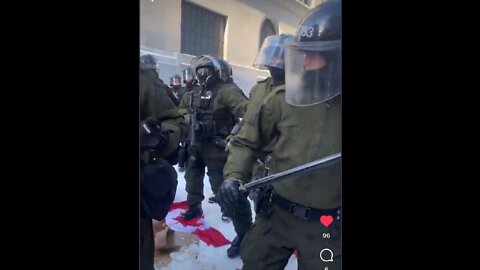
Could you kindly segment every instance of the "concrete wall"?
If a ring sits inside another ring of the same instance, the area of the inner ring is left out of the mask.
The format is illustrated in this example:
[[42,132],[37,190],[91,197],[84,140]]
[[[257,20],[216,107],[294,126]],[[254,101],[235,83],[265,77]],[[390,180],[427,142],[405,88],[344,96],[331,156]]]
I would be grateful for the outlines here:
[[[251,67],[258,52],[261,26],[264,20],[268,17],[276,26],[280,33],[294,34],[297,26],[303,16],[307,13],[308,9],[293,0],[189,0],[187,1],[211,10],[227,17],[224,47],[224,58],[232,64]],[[181,40],[181,0],[145,0],[140,0],[140,44],[146,47],[175,52],[180,52]]]
[[[247,95],[258,78],[268,76],[267,72],[251,67],[259,49],[261,27],[263,22],[267,18],[273,22],[279,33],[294,34],[299,23],[309,10],[301,4],[293,0],[188,0],[188,2],[198,5],[227,17],[227,22],[224,41],[224,57],[233,67],[234,79]],[[169,78],[175,74],[181,74],[181,70],[185,68],[190,56],[179,54],[181,47],[181,0],[140,0],[140,45],[144,48],[142,52],[151,53],[158,59],[161,68],[160,77],[168,84]]]
[[181,24],[181,0],[153,0],[140,0],[140,44],[147,47],[174,52],[180,52]]

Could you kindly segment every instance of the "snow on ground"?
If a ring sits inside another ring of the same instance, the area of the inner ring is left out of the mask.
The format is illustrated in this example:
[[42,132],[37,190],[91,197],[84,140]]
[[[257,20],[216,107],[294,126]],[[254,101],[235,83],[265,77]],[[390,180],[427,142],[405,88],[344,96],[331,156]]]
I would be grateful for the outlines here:
[[[233,259],[227,258],[226,251],[229,245],[216,248],[211,246],[206,245],[203,241],[199,241],[199,246],[192,244],[184,251],[171,253],[172,260],[167,266],[162,268],[156,265],[154,269],[171,270],[230,270],[241,269],[243,263],[239,257]],[[213,195],[207,175],[204,180],[204,192],[205,198],[202,204],[205,222],[212,227],[218,230],[228,239],[232,241],[236,235],[231,222],[227,223],[221,221],[221,214],[218,204],[212,204],[208,203],[208,198]],[[178,174],[178,183],[175,202],[185,201],[187,198],[187,194],[185,190],[185,185],[184,172],[178,172],[178,167],[174,166]],[[293,255],[286,266],[285,270],[293,270],[297,269],[297,260]],[[252,203],[252,213],[254,213]]]

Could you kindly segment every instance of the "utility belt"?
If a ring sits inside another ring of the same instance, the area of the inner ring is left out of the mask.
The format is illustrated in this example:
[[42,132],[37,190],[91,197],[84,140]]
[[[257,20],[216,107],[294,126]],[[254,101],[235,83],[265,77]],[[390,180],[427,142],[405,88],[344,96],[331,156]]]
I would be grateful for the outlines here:
[[321,216],[332,216],[333,218],[338,220],[340,218],[341,208],[327,209],[320,209],[303,206],[299,204],[290,201],[282,197],[276,192],[272,189],[269,200],[272,204],[276,205],[293,215],[304,220],[312,220],[319,221]]

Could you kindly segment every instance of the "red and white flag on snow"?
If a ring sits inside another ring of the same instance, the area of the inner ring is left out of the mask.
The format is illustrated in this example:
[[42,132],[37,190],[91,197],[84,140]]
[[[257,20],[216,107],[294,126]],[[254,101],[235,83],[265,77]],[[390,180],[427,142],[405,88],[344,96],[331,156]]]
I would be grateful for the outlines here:
[[167,224],[172,230],[176,231],[189,232],[198,236],[200,240],[204,241],[207,245],[211,245],[215,247],[218,247],[230,244],[230,241],[223,236],[223,234],[214,228],[209,226],[205,221],[203,215],[190,220],[186,221],[181,218],[181,214],[188,209],[188,204],[186,200],[181,202],[176,202],[172,204],[168,213],[165,219]]

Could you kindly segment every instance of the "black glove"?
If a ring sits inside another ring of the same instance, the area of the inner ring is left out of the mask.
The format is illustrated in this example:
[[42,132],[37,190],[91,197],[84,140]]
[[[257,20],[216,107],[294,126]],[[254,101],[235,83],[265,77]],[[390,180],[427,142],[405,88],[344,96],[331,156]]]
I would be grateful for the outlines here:
[[141,122],[140,125],[140,138],[145,137],[151,136],[157,134],[161,132],[161,124],[157,119],[149,117]]
[[157,120],[153,118],[148,118],[140,123],[140,141],[141,151],[159,149],[163,147],[168,144],[169,138],[169,132],[161,132],[161,123]]
[[246,194],[239,190],[241,180],[237,179],[226,179],[221,185],[218,192],[218,199],[221,206],[227,209],[235,209],[239,205],[239,201],[246,199]]

